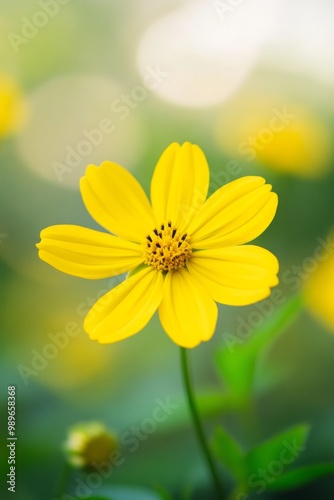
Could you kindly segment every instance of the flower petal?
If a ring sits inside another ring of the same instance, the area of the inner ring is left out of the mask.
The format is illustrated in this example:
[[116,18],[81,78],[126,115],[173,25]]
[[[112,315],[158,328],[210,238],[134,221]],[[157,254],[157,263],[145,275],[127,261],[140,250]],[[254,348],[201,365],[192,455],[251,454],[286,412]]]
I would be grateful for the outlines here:
[[151,207],[144,191],[138,182],[128,171],[117,164],[112,162],[103,162],[99,167],[92,165],[88,165],[85,175],[81,180],[80,187],[83,200],[86,207],[91,216],[103,227],[111,232],[131,241],[142,242],[145,238],[146,234],[156,227],[156,223]]
[[112,235],[79,226],[71,225],[56,225],[44,229],[41,233],[41,241],[38,245],[40,258],[57,269],[68,274],[84,278],[93,279],[104,278],[124,273],[134,268],[143,262],[141,246]]
[[178,143],[173,143],[164,151],[157,164],[152,178],[151,187],[151,197],[153,210],[159,223],[170,221],[181,230],[185,228],[188,222],[201,207],[207,195],[209,183],[209,168],[204,154],[198,146],[186,142],[181,147]]
[[191,243],[193,247],[202,249],[241,244],[251,241],[258,236],[268,227],[276,212],[278,202],[277,195],[271,192],[271,185],[265,184],[264,178],[253,176],[246,176],[229,183],[216,191],[205,203],[188,228],[188,232],[191,236]]
[[218,311],[216,304],[205,290],[193,276],[187,270],[183,269],[175,272],[169,272],[165,278],[163,298],[159,308],[159,317],[164,329],[170,337],[177,345],[188,348],[192,348],[198,345],[202,341],[206,341],[210,339],[214,332],[216,324]]
[[115,342],[126,338],[133,335],[145,327],[157,309],[162,298],[163,290],[163,280],[162,273],[156,271],[151,267],[137,273],[120,284],[113,289],[96,302],[86,317],[84,323],[84,328],[89,335],[91,339],[97,340],[102,344]]
[[190,274],[198,279],[201,284],[207,291],[215,301],[228,305],[240,306],[241,305],[248,305],[257,302],[270,295],[270,287],[278,285],[278,260],[272,253],[260,247],[249,245],[234,247],[200,251],[194,253],[191,259],[187,264]]

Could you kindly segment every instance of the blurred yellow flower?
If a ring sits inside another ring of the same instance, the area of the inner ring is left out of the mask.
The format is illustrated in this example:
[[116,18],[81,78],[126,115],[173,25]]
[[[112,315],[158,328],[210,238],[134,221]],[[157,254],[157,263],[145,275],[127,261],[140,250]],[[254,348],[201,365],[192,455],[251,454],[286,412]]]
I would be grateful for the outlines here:
[[[334,260],[334,254],[327,253],[323,256],[317,268],[310,276],[307,281],[303,291],[306,304],[313,314],[321,320],[330,330],[334,331]],[[334,239],[334,232],[331,237],[332,242]]]
[[325,173],[329,166],[330,148],[330,139],[326,128],[317,120],[313,117],[303,113],[290,122],[282,129],[274,132],[272,142],[256,151],[260,162],[274,170],[295,174],[307,177],[316,177]]
[[330,132],[321,119],[313,112],[292,102],[285,104],[278,104],[283,100],[272,100],[265,97],[252,99],[248,97],[240,102],[232,111],[224,110],[218,121],[216,129],[217,142],[231,157],[239,159],[247,164],[256,161],[275,171],[313,178],[324,174],[329,170],[332,151]]
[[69,430],[68,436],[64,446],[68,461],[72,466],[81,468],[86,467],[95,467],[106,461],[110,461],[111,456],[118,448],[118,443],[116,435],[108,430],[102,423],[96,422],[83,422],[77,424]]
[[43,345],[35,359],[45,358],[45,354],[52,354],[52,348],[57,354],[50,361],[46,358],[47,365],[47,369],[41,371],[36,379],[40,383],[52,389],[63,393],[80,387],[98,380],[110,371],[111,362],[110,353],[97,344],[93,346],[81,329],[81,334],[74,336],[68,336],[68,343],[65,348],[60,347],[57,353],[57,346],[49,336],[48,342]]
[[19,130],[25,121],[27,112],[27,105],[17,84],[12,78],[6,75],[0,74],[0,137],[3,137],[13,133]]
[[270,295],[270,287],[277,285],[278,262],[275,256],[261,247],[244,244],[259,236],[271,222],[277,209],[277,196],[262,177],[249,176],[238,179],[222,187],[206,200],[209,183],[209,168],[203,152],[197,145],[172,143],[163,153],[156,166],[151,183],[151,206],[139,182],[126,170],[113,162],[104,162],[100,167],[90,165],[81,181],[81,192],[84,203],[91,216],[103,227],[117,236],[73,225],[56,225],[41,231],[41,241],[38,245],[40,258],[57,269],[76,276],[92,279],[109,277],[131,271],[126,280],[98,300],[85,318],[84,327],[91,338],[103,343],[115,342],[135,334],[147,324],[157,309],[163,327],[172,340],[180,346],[190,348],[210,339],[214,333],[218,311],[216,302],[236,306],[252,304]]

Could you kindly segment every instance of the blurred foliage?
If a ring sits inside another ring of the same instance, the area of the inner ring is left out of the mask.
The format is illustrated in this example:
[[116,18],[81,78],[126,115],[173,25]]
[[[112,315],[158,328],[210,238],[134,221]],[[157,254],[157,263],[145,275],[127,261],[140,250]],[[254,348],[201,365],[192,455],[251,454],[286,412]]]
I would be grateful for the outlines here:
[[284,306],[274,312],[261,328],[257,329],[248,341],[235,335],[227,334],[224,337],[227,347],[217,351],[216,360],[218,371],[221,375],[223,380],[227,384],[230,398],[235,401],[235,407],[242,406],[247,400],[252,392],[257,364],[258,359],[274,340],[279,335],[284,333],[284,329],[293,321],[300,311],[302,306],[302,300],[299,295],[291,297]]
[[[296,461],[299,455],[305,448],[305,444],[309,430],[307,425],[299,425],[278,434],[247,452],[243,452],[232,438],[221,428],[217,428],[214,435],[212,446],[217,456],[235,478],[237,483],[235,490],[231,495],[231,499],[239,499],[241,494],[246,495],[254,491],[259,495],[267,489],[272,491],[293,489],[318,478],[334,472],[334,463],[320,464],[292,468],[288,466]],[[283,456],[287,450],[292,455],[288,460]]]

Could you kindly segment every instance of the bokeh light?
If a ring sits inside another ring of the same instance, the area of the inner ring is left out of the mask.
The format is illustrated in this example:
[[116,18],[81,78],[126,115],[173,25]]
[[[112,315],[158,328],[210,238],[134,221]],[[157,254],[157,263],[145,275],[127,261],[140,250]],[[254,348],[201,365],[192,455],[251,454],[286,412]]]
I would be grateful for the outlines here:
[[138,51],[138,66],[142,75],[148,66],[160,67],[166,74],[165,79],[153,90],[162,98],[177,105],[198,108],[212,106],[227,99],[240,85],[255,63],[261,47],[275,22],[275,2],[257,0],[252,2],[243,2],[230,12],[226,14],[218,2],[197,1],[188,4],[158,20],[143,34]]
[[[139,159],[143,149],[145,138],[142,125],[136,116],[131,116],[131,108],[123,105],[128,114],[116,114],[115,110],[121,107],[121,96],[125,94],[114,81],[96,76],[78,75],[61,77],[50,81],[38,88],[30,95],[31,119],[18,140],[18,147],[23,160],[36,173],[49,181],[66,186],[78,188],[80,179],[89,163],[98,163],[111,158],[125,166],[134,165]],[[124,147],[131,142],[131,148]]]
[[301,74],[327,85],[334,86],[334,35],[332,27],[332,21],[334,14],[334,3],[330,0],[321,0],[316,3],[299,0],[292,2],[288,0],[281,0],[280,5],[278,21],[272,32],[266,56],[266,65],[294,74]]

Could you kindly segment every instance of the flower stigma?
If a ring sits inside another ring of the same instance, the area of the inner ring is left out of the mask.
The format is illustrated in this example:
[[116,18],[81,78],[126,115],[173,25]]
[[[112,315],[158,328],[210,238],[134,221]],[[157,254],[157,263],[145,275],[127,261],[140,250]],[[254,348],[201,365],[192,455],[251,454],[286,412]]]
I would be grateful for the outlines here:
[[192,250],[190,244],[190,237],[185,233],[180,233],[170,220],[167,224],[161,224],[160,229],[155,228],[146,238],[144,245],[144,250],[145,264],[153,266],[156,269],[162,271],[171,271],[180,269],[185,267],[186,263],[191,258]]

